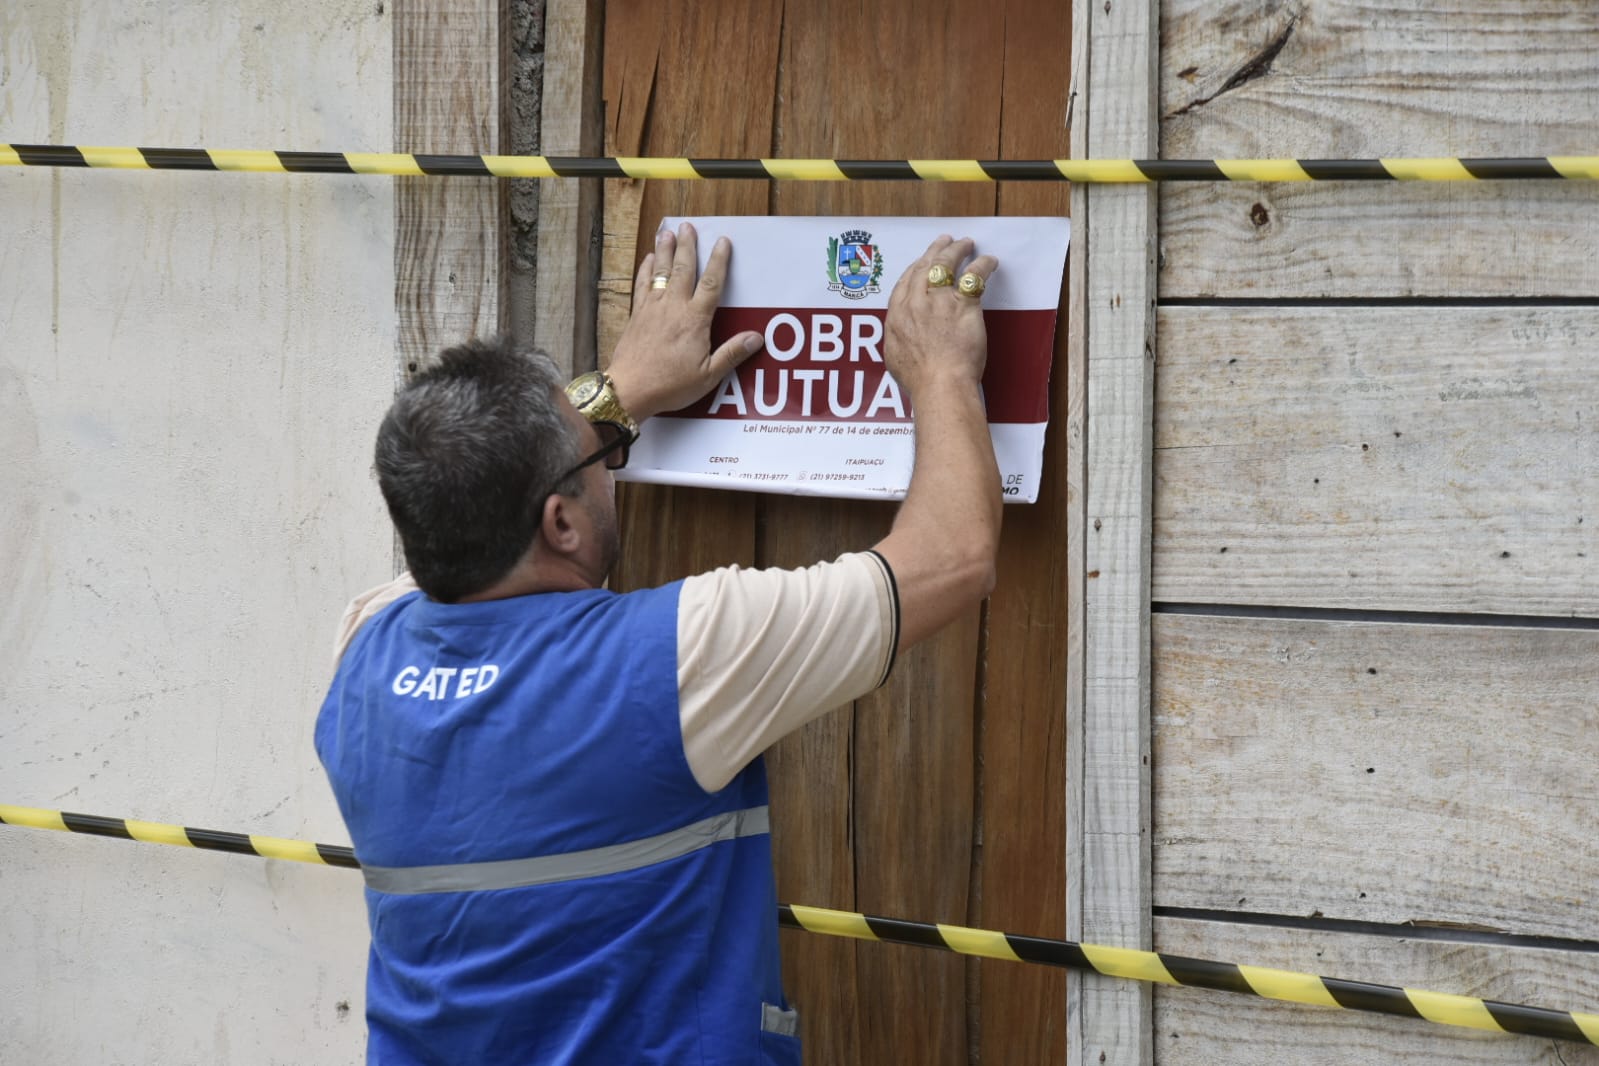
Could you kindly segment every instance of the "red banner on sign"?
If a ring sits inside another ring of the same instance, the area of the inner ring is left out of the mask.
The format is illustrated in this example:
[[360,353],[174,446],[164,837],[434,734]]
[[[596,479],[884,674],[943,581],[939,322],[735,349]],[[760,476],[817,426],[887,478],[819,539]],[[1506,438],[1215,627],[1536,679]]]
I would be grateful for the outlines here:
[[[882,356],[884,310],[866,308],[836,313],[807,308],[719,308],[711,326],[713,347],[746,329],[763,333],[768,344],[704,399],[671,415],[677,417],[747,420],[904,422],[912,419],[911,405],[886,370]],[[1032,384],[1048,380],[1057,315],[1055,310],[985,310],[984,318],[988,333],[988,360],[983,383],[989,423],[1036,423],[1047,421],[1048,391]]]

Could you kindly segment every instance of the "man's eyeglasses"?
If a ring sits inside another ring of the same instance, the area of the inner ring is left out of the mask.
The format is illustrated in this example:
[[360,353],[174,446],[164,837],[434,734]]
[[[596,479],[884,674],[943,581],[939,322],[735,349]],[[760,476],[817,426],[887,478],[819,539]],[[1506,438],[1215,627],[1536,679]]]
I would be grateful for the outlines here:
[[614,471],[624,468],[627,464],[632,437],[628,430],[617,423],[606,421],[596,421],[592,424],[601,443],[598,449],[561,475],[554,484],[559,485],[588,466],[603,460],[606,469]]

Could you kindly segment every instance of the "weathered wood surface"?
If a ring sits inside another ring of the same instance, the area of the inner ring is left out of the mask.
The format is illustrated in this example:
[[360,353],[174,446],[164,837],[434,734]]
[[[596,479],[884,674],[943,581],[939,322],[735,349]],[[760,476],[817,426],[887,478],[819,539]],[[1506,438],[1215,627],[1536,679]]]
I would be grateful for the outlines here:
[[[1068,551],[1062,549],[1070,514],[1066,449],[1070,376],[1067,370],[1068,332],[1064,314],[1058,328],[1050,394],[1051,427],[1047,436],[1039,500],[1034,505],[1006,509],[997,591],[990,601],[985,621],[978,732],[977,854],[969,921],[975,926],[1052,937],[1065,937],[1065,717]],[[1006,6],[999,150],[1005,159],[1067,156],[1070,77],[1063,64],[1071,52],[1071,6],[1046,1]],[[1066,1060],[1065,972],[984,960],[973,967],[977,1030],[972,1041],[977,1063],[1063,1064]],[[1068,188],[1012,182],[998,187],[999,215],[1056,216],[1068,213]]]
[[1160,104],[1167,155],[1198,156],[1479,156],[1511,151],[1528,155],[1576,153],[1592,147],[1593,94],[1599,87],[1593,49],[1599,38],[1599,8],[1566,0],[1387,0],[1379,5],[1362,0],[1165,0],[1163,6]]
[[[537,241],[539,270],[534,288],[533,331],[534,340],[570,374],[596,366],[597,291],[593,281],[598,271],[599,248],[595,244],[597,216],[601,208],[601,182],[597,179],[557,179],[543,181],[539,190]],[[602,153],[599,89],[600,41],[603,29],[600,17],[601,0],[545,0],[544,73],[541,103],[539,152],[545,155],[594,155]]]
[[1594,939],[1593,911],[1599,900],[1599,808],[1594,799],[1599,750],[1599,631],[1233,618],[1162,614],[1155,617],[1155,901],[1158,905],[1391,922],[1447,922],[1508,932]]
[[[770,107],[761,108],[762,95],[750,99],[749,132],[717,111],[708,122],[697,111],[702,99],[696,89],[718,75],[714,51],[664,47],[666,34],[692,37],[694,13],[661,5],[611,3],[606,10],[604,83],[607,103],[606,152],[613,155],[667,155],[693,151],[708,155],[744,155],[770,137]],[[619,590],[648,587],[727,565],[756,565],[755,509],[749,497],[740,494],[633,484],[617,486],[622,553],[610,584]],[[632,279],[640,256],[652,246],[656,225],[664,213],[761,213],[765,204],[743,183],[663,183],[653,188],[650,215],[642,215],[644,183],[607,182],[623,194],[607,200],[605,271],[611,280],[603,284],[599,311],[600,363],[607,362],[630,312]],[[737,7],[728,1],[698,6],[701,13]]]
[[[775,7],[724,0],[689,8],[639,4],[608,4],[605,49],[608,153],[745,157],[769,153],[773,135],[774,90],[781,20]],[[773,752],[769,761],[780,899],[830,906],[854,906],[853,802],[849,757],[852,716],[846,711],[832,713]],[[728,563],[808,565],[822,547],[781,519],[757,543],[757,498],[749,494],[635,485],[620,486],[624,550],[616,587],[642,587]],[[651,246],[656,227],[665,215],[765,214],[769,186],[755,182],[653,183],[610,180],[606,183],[605,238],[599,333],[602,360],[608,357],[625,324],[636,263]],[[785,991],[800,1009],[807,1054],[818,1061],[857,1063],[863,997],[856,987],[856,943],[834,937],[784,937]],[[747,71],[767,80],[761,92],[705,94],[704,86],[724,81],[723,57],[733,48],[749,56]],[[671,41],[697,41],[702,47],[672,48]]]
[[[769,756],[779,893],[783,900],[1053,935],[1063,934],[1061,644],[1064,639],[1064,589],[1046,576],[1060,563],[1062,499],[1008,511],[1001,584],[986,618],[979,611],[900,661],[886,689],[824,717],[777,746]],[[608,149],[626,154],[811,156],[1063,154],[1065,18],[1043,0],[1012,0],[1004,17],[974,9],[933,25],[910,3],[756,8],[728,1],[686,8],[610,3],[605,55]],[[1061,1061],[1064,1057],[1063,975],[1055,971],[793,933],[784,937],[786,985],[804,1020],[807,1060],[828,1063]],[[643,554],[624,550],[624,586],[661,580],[728,561],[730,543],[761,565],[802,565],[868,546],[887,532],[894,510],[889,505],[624,486],[624,529]],[[600,329],[602,354],[620,330],[634,268],[662,214],[983,215],[995,212],[999,186],[874,183],[612,183],[606,183],[606,248]],[[875,85],[946,83],[952,54],[972,69],[1011,70],[999,93],[923,94],[843,91],[839,69],[872,70]],[[1039,187],[1003,202],[1007,213],[1059,213],[1064,190]],[[718,104],[702,86],[720,80],[728,53],[743,56],[741,89]],[[1053,62],[1051,82],[1029,64]],[[1065,375],[1057,381],[1057,404],[1065,404]]]
[[[1087,190],[1073,239],[1080,247],[1083,307],[1072,308],[1087,366],[1086,468],[1083,644],[1081,705],[1068,707],[1075,720],[1068,735],[1067,805],[1081,813],[1068,821],[1068,938],[1144,948],[1150,939],[1149,634],[1152,385],[1155,346],[1155,194],[1145,187],[1098,186]],[[1079,5],[1074,46],[1085,57],[1078,63],[1072,146],[1075,157],[1146,157],[1155,154],[1158,134],[1155,111],[1160,24],[1156,0]],[[1068,1059],[1130,1066],[1151,1062],[1151,1001],[1148,986],[1077,973],[1068,978]]]
[[[1469,156],[1591,154],[1595,149],[1595,96],[1599,91],[1599,5],[1554,0],[1404,0],[1376,5],[1358,0],[1170,0],[1162,6],[1161,151],[1166,158]],[[1591,183],[1516,182],[1361,186],[1338,183],[1171,185],[1161,191],[1162,297],[1220,297],[1592,295],[1599,283],[1599,262],[1591,253],[1599,233],[1599,188]]]
[[1599,259],[1591,253],[1599,239],[1599,182],[1519,182],[1454,184],[1243,183],[1163,186],[1161,198],[1162,298],[1318,298],[1591,296],[1599,287]]
[[[771,14],[758,6],[725,2],[699,5],[698,12],[662,5],[614,3],[606,8],[604,82],[608,108],[606,152],[623,155],[745,155],[770,142],[771,124],[770,93],[737,99],[699,91],[721,76],[715,49],[670,48],[669,40],[691,38],[697,31],[696,17],[734,17],[748,11],[746,46],[757,63],[775,65],[776,28],[758,33],[759,20]],[[755,564],[755,510],[748,497],[727,493],[629,484],[618,488],[623,551],[612,585],[621,588],[646,587],[732,563]],[[621,239],[607,254],[621,285],[603,305],[600,331],[608,343],[599,360],[607,361],[629,313],[633,273],[641,256],[652,247],[656,225],[665,214],[762,214],[765,197],[755,195],[750,183],[657,183],[637,196],[619,198],[620,224],[610,227]]]
[[[1459,1066],[1599,1066],[1599,1047],[1483,1032],[1382,1015],[1293,1004],[1207,990],[1161,987],[1155,992],[1156,1060],[1161,1066],[1386,1066],[1395,1063]],[[1434,941],[1160,918],[1154,923],[1157,948],[1176,954],[1264,966],[1564,1010],[1592,1011],[1599,1002],[1599,952]]]
[[1161,313],[1162,349],[1156,404],[1154,599],[1172,601],[1599,617],[1599,381],[1592,372],[1592,354],[1599,345],[1599,308],[1394,308],[1338,307],[1295,310],[1168,308]]
[[[1087,496],[1087,324],[1086,245],[1089,185],[1073,184],[1069,190],[1072,230],[1067,269],[1066,331],[1068,339],[1066,366],[1067,402],[1063,418],[1057,413],[1055,436],[1065,437],[1067,502],[1066,531],[1064,540],[1066,580],[1064,730],[1066,762],[1064,771],[1066,936],[1081,935],[1081,898],[1076,889],[1084,877],[1084,806],[1082,796],[1084,729],[1086,705],[1086,663],[1085,636]],[[1066,1022],[1068,1047],[1075,1049],[1076,1060],[1069,1051],[1066,1062],[1081,1061],[1082,979],[1066,974]],[[1073,154],[1087,150],[1072,124],[1080,88],[1086,81],[1088,48],[1077,45],[1074,34],[1068,114]],[[1086,27],[1088,0],[1073,0],[1073,27]]]
[[[850,778],[850,839],[786,836],[781,821],[775,826],[781,891],[830,851],[849,850],[854,869],[854,909],[880,914],[969,915],[974,856],[976,776],[975,696],[980,637],[978,611],[900,659],[889,685],[855,704],[848,735],[834,722],[818,722],[819,737],[791,737],[773,753],[774,810],[837,800],[815,795],[844,766]],[[970,70],[997,70],[1002,63],[1002,20],[979,10],[955,10],[946,21],[931,22],[911,3],[861,5],[827,0],[800,8],[786,7],[782,66],[779,73],[776,154],[783,156],[873,155],[932,151],[940,155],[997,150],[1002,104],[1001,93],[840,92],[838,70],[872,70],[875,84],[906,86],[943,84],[951,62]],[[825,1042],[853,1044],[853,1062],[966,1063],[975,1037],[970,1023],[978,1007],[967,987],[974,965],[956,957],[927,959],[890,948],[863,945],[856,950],[855,1005],[838,1004],[829,971],[791,965],[795,999],[813,1015],[806,1034],[820,1032],[838,1010],[854,1009],[857,1033],[828,1033]],[[921,185],[780,183],[771,187],[772,212],[785,215],[966,215],[994,213],[996,188]],[[869,545],[887,532],[893,509],[846,501],[770,500],[763,502],[763,528],[806,550],[768,561],[795,563]],[[807,1055],[829,1063],[828,1049],[812,1046]],[[915,42],[914,47],[884,47],[884,42]]]
[[[768,754],[778,898],[786,902],[837,901],[818,905],[858,910],[858,882],[872,877],[862,866],[887,865],[916,870],[909,861],[907,843],[872,838],[877,854],[865,853],[858,826],[886,812],[869,810],[855,788],[859,773],[853,755],[862,711],[859,705],[830,711],[775,746]],[[786,931],[781,942],[785,990],[800,1012],[806,1061],[868,1064],[905,1019],[889,1015],[880,978],[867,958],[911,968],[917,960],[896,959],[880,945]],[[773,498],[761,504],[760,560],[767,566],[801,566],[875,540],[888,526],[890,507],[880,504],[832,512],[833,529],[823,528],[816,515],[818,501]],[[941,991],[954,993],[944,1006],[950,1015],[963,1018],[962,997],[947,975],[960,969],[946,964],[933,969],[946,982]],[[900,804],[891,797],[887,802],[888,812],[903,814]],[[904,661],[895,667],[901,678],[915,666]],[[890,707],[875,707],[878,712],[894,713]]]
[[[396,177],[395,305],[398,316],[398,352],[401,376],[416,372],[445,347],[475,336],[493,335],[500,329],[498,290],[501,276],[502,186],[496,178]],[[394,151],[433,153],[491,153],[498,150],[500,126],[500,0],[394,0]]]
[[[850,764],[853,780],[856,909],[869,913],[907,915],[969,914],[974,855],[976,741],[973,708],[980,635],[975,614],[968,622],[954,625],[904,655],[890,684],[857,702]],[[973,1003],[968,994],[969,963],[957,957],[927,959],[880,949],[857,951],[857,983],[868,1009],[861,1010],[861,1063],[896,1061],[960,1064],[969,1062]]]

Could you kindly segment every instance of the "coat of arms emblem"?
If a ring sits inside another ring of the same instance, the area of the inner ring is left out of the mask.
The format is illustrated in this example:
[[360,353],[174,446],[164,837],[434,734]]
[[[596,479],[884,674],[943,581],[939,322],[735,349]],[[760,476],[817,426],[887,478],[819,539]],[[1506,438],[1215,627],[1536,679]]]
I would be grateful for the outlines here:
[[881,251],[872,241],[871,233],[861,230],[849,230],[829,240],[828,255],[829,291],[837,292],[848,299],[860,299],[880,291],[879,280],[883,270]]

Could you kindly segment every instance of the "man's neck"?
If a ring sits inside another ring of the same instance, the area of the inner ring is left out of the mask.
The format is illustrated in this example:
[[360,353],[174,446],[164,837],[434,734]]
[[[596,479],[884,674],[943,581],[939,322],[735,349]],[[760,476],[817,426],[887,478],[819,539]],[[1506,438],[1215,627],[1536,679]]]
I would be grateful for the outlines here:
[[541,559],[535,557],[536,553],[529,553],[507,574],[490,586],[476,593],[461,598],[461,603],[506,599],[543,593],[579,591],[598,587],[573,560],[560,557]]

